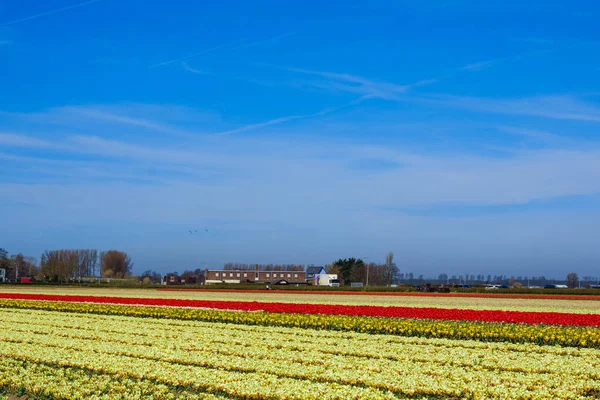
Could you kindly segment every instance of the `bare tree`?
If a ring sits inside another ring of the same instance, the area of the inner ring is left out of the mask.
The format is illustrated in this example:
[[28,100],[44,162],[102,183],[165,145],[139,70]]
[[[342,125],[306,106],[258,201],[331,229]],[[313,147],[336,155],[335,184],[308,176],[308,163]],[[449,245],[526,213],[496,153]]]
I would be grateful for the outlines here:
[[20,253],[15,255],[11,256],[11,261],[12,267],[14,270],[14,277],[17,282],[20,278],[26,275],[27,271],[27,266],[25,260],[25,258],[22,253]]
[[394,280],[397,276],[399,272],[397,265],[393,262],[394,256],[393,252],[389,252],[386,257],[386,261],[384,275],[384,284],[388,285],[392,284]]
[[5,249],[1,248],[0,249],[0,268],[7,269],[9,269],[11,265],[11,261],[8,256],[8,252]]
[[37,275],[39,271],[37,259],[35,257],[27,256],[24,258],[27,270],[27,274],[29,277],[33,277]]
[[126,278],[130,276],[133,265],[131,259],[127,254],[127,253],[115,250],[110,250],[105,252],[100,252],[101,275],[105,277]]
[[95,271],[98,260],[98,251],[94,249],[83,249],[81,250],[77,250],[78,255],[79,263],[78,277],[88,277],[95,276]]
[[53,281],[66,281],[67,279],[77,277],[80,269],[79,258],[78,252],[75,250],[70,250],[62,249],[60,250],[45,251],[41,256],[40,269],[40,273],[45,279]]
[[573,272],[572,272],[568,274],[567,273],[566,282],[566,283],[569,288],[573,288],[577,287],[579,282],[579,278],[577,274]]

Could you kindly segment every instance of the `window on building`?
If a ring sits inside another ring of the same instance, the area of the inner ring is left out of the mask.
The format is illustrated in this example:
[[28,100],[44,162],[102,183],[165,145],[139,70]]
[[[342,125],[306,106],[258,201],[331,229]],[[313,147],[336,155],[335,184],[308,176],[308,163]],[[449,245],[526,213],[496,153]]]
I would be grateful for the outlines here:
[[233,277],[233,273],[230,272],[229,275],[229,277]]
[[289,279],[291,276],[291,274],[288,273],[287,276]]
[[240,277],[240,273],[237,273],[236,276],[239,277]]
[[269,278],[270,276],[270,274],[268,273],[266,273],[266,277]]
[[218,278],[220,274],[218,273],[220,272],[216,272],[215,275],[217,278]]
[[242,275],[246,278],[247,277],[247,273],[245,273]]
[[298,274],[296,272],[294,275],[294,278],[298,278]]

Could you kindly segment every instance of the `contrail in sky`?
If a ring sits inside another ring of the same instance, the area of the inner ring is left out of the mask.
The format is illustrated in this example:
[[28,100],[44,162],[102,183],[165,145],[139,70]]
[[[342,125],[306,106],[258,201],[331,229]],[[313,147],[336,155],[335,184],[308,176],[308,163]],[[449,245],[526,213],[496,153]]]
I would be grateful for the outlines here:
[[43,12],[38,14],[32,15],[22,18],[8,22],[0,23],[0,27],[7,26],[23,22],[45,16],[57,13],[71,9],[80,7],[84,6],[101,1],[102,0],[91,0],[71,5]]
[[206,54],[218,50],[237,46],[239,44],[229,44],[216,46],[190,55],[170,60],[162,62],[152,65],[148,67],[150,69],[171,64],[179,61],[183,61],[196,56]]
[[249,47],[275,40],[295,34],[295,32],[281,34],[270,38],[247,43],[242,41],[221,45],[206,49],[196,53],[191,54],[187,56],[181,57],[151,65],[147,68],[151,69],[171,64],[180,61],[184,61],[193,57],[213,52],[219,50],[229,48],[238,48]]
[[224,136],[256,129],[268,126],[284,123],[288,121],[326,115],[344,108],[350,107],[358,104],[369,98],[369,96],[362,96],[362,97],[340,106],[329,107],[315,113],[302,115],[295,115],[277,118],[267,121],[259,123],[246,125],[239,128],[234,129],[213,134],[213,136]]

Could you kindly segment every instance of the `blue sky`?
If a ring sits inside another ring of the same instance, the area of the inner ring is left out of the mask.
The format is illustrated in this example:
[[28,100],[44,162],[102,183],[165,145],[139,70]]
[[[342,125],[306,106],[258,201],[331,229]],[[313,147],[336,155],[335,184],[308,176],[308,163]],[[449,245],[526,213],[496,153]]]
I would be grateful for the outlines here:
[[0,247],[38,257],[45,248],[117,248],[132,255],[137,273],[150,268],[163,272],[208,266],[221,267],[223,262],[324,264],[341,257],[367,257],[367,261],[383,261],[388,250],[394,252],[401,271],[427,275],[454,273],[565,276],[567,272],[599,276],[600,256],[597,235],[600,218],[600,34],[597,28],[600,6],[591,1],[459,1],[202,2],[25,0],[0,2],[0,218],[9,229],[0,229]]

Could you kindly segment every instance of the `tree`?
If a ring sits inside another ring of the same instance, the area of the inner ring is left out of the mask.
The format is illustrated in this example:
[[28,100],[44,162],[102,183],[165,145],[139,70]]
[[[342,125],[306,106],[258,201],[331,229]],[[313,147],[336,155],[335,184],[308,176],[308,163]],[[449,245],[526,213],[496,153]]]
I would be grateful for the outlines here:
[[39,272],[38,263],[37,259],[35,257],[27,256],[23,259],[25,260],[26,269],[26,273],[28,277],[32,278],[38,275]]
[[133,265],[131,259],[127,254],[127,253],[115,250],[109,250],[100,254],[101,274],[103,277],[126,278],[130,276]]
[[201,283],[204,281],[204,271],[200,269],[197,269],[193,271],[191,270],[185,270],[181,276],[182,280],[182,283],[190,283],[194,284]]
[[27,272],[25,258],[22,253],[20,253],[15,255],[11,256],[11,266],[13,270],[14,268],[14,280],[19,281],[21,277],[25,275]]
[[393,261],[394,256],[393,252],[389,252],[386,257],[386,262],[384,271],[383,276],[385,286],[386,285],[391,285],[397,277],[399,270],[397,266]]
[[49,251],[47,250],[42,254],[40,264],[40,275],[47,279],[55,282],[64,281],[77,277],[80,269],[79,256],[77,250],[69,250],[63,249]]
[[332,267],[328,270],[336,269],[339,271],[338,275],[344,282],[344,284],[348,284],[352,282],[353,272],[354,272],[355,277],[361,273],[365,266],[363,261],[360,259],[350,258],[348,259],[340,259],[332,264]]
[[1,248],[0,249],[0,269],[3,269],[3,272],[1,276],[5,279],[9,279],[9,275],[6,274],[7,270],[9,270],[11,266],[11,261],[8,257],[8,253],[5,249]]
[[162,278],[161,274],[155,271],[151,270],[147,270],[141,275],[142,281],[145,284],[153,283],[151,284],[157,284],[161,283]]
[[341,272],[340,274],[341,269],[340,265],[339,265],[336,263],[332,263],[330,264],[326,264],[324,267],[326,271],[327,274],[335,274],[339,276],[341,276]]
[[8,253],[5,249],[1,248],[0,249],[0,268],[9,268],[10,264],[10,260],[8,257]]
[[[98,251],[91,249],[80,249],[78,250],[64,249],[59,250],[45,251],[41,258],[40,267],[40,275],[46,278],[55,281],[63,281],[67,279],[74,279],[95,276],[95,267],[98,257]],[[33,258],[31,264],[38,263]]]
[[363,264],[357,264],[355,265],[349,264],[351,267],[350,278],[346,281],[353,282],[363,282],[363,283],[367,282],[367,272],[369,275],[369,282],[373,278],[374,274],[374,269],[375,263],[366,264],[362,263]]
[[572,272],[568,274],[567,273],[566,282],[566,283],[569,288],[573,288],[577,287],[579,282],[579,278],[577,274],[573,272]]
[[76,250],[78,258],[78,269],[76,275],[78,277],[91,277],[96,275],[96,267],[98,260],[98,251],[94,249],[84,249],[80,250]]

